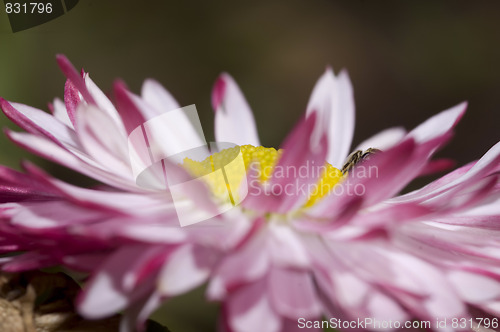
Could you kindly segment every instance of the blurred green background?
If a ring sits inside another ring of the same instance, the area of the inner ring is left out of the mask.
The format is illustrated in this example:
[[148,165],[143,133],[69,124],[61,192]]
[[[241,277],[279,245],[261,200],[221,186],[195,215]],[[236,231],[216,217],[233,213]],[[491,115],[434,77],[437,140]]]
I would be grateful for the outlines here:
[[[240,85],[254,111],[262,143],[267,146],[277,146],[303,113],[313,86],[328,64],[337,71],[347,67],[355,89],[357,119],[354,144],[389,126],[402,125],[410,129],[437,112],[465,100],[469,101],[469,110],[457,129],[457,136],[440,155],[456,159],[459,165],[478,158],[499,140],[500,94],[500,1],[346,1],[306,0],[234,2],[208,1],[151,1],[81,0],[75,8],[61,17],[43,25],[12,34],[5,11],[0,11],[0,97],[45,109],[54,96],[62,97],[65,79],[55,63],[55,53],[65,53],[77,68],[83,67],[104,91],[109,91],[113,80],[119,77],[125,80],[133,91],[138,93],[143,80],[148,77],[156,78],[175,95],[182,106],[196,103],[208,141],[213,139],[213,114],[210,104],[210,92],[214,81],[220,72],[226,71],[232,74]],[[35,160],[2,137],[0,141],[0,162],[16,168],[23,157]],[[35,161],[63,178],[69,176],[60,168],[36,159]],[[12,127],[4,116],[0,116],[1,125]],[[182,301],[171,308],[182,308]],[[191,296],[200,299],[199,292]]]

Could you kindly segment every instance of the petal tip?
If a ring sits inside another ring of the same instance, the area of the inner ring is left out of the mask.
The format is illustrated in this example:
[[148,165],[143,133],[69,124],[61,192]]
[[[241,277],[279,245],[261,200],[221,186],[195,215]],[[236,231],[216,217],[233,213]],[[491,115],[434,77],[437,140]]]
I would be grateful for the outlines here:
[[225,95],[227,82],[228,78],[229,75],[226,73],[222,73],[217,79],[214,85],[214,87],[212,93],[212,106],[215,112],[219,108],[223,101]]

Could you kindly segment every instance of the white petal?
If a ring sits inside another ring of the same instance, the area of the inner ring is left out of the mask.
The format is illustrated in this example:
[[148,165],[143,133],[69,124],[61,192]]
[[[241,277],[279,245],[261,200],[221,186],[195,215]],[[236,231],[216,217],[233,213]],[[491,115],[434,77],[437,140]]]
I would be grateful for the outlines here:
[[91,80],[89,75],[87,73],[84,78],[86,86],[90,94],[93,98],[99,108],[105,111],[111,118],[115,123],[121,132],[125,135],[125,129],[123,123],[119,114],[115,107],[109,99],[95,83]]
[[73,125],[68,115],[64,102],[58,98],[55,98],[53,104],[54,109],[53,116],[57,119],[71,128],[74,129]]
[[250,144],[256,146],[260,145],[255,122],[253,114],[243,94],[237,84],[231,76],[225,73],[220,76],[216,83],[212,95],[213,104],[215,111],[215,133],[216,141],[221,142],[228,142],[240,145]]
[[355,151],[360,150],[364,151],[370,148],[374,148],[382,150],[388,149],[392,147],[401,141],[406,134],[406,130],[401,127],[393,127],[384,130],[367,139],[358,145],[354,150]]
[[326,160],[335,167],[341,168],[345,159],[349,152],[353,137],[355,121],[355,110],[352,86],[347,72],[341,71],[337,77],[334,76],[333,72],[329,67],[316,84],[311,95],[307,108],[307,114],[316,111],[318,115],[317,127],[314,136],[319,138],[321,133],[327,133],[329,148]]
[[283,267],[307,267],[309,264],[309,259],[305,247],[300,238],[294,230],[288,226],[275,223],[271,223],[269,226],[269,249],[276,265]]
[[167,264],[165,265],[160,273],[159,280],[159,291],[162,295],[173,296],[181,294],[194,288],[204,282],[208,277],[210,270],[205,266],[200,266],[196,258],[196,253],[192,246],[184,246],[176,251],[169,259]]
[[123,309],[128,303],[128,297],[122,292],[118,291],[113,283],[111,276],[104,272],[101,272],[95,277],[86,293],[84,300],[78,305],[78,311],[85,317],[91,319],[101,318],[119,311]]
[[418,126],[409,133],[408,136],[414,138],[418,142],[424,142],[441,135],[452,129],[457,123],[463,115],[468,104],[464,102],[451,108],[441,112],[433,116]]
[[448,274],[451,281],[464,301],[471,303],[483,304],[485,302],[500,297],[500,284],[499,282],[485,276],[464,271],[453,271]]
[[151,79],[147,79],[143,84],[141,92],[142,98],[155,109],[158,115],[176,109],[181,107],[174,98],[161,84],[156,81]]

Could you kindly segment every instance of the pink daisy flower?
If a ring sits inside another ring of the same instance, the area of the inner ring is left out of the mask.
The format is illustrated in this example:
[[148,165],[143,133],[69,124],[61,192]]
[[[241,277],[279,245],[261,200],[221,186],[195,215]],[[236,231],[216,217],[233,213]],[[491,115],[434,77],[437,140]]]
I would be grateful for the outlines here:
[[[154,80],[145,81],[140,97],[128,91],[121,81],[113,86],[116,103],[112,103],[84,72],[80,75],[64,56],[58,56],[58,63],[67,77],[63,101],[55,99],[51,107],[52,114],[28,106],[0,99],[0,105],[5,114],[27,132],[6,131],[10,139],[26,149],[102,182],[99,188],[85,189],[57,180],[26,162],[22,173],[4,167],[0,169],[0,247],[3,252],[24,252],[1,260],[3,271],[24,271],[58,264],[92,273],[77,303],[79,312],[87,318],[102,318],[124,310],[122,331],[137,329],[163,301],[208,282],[207,299],[222,302],[220,331],[281,331],[320,330],[327,325],[343,329],[394,330],[410,327],[440,330],[439,322],[447,320],[446,330],[470,330],[478,327],[477,312],[500,317],[500,184],[498,180],[500,143],[491,148],[481,159],[460,168],[418,190],[398,196],[408,183],[418,176],[447,168],[448,161],[431,161],[432,154],[450,139],[452,130],[467,108],[464,103],[436,115],[408,133],[402,128],[389,128],[362,143],[349,158],[354,127],[354,104],[351,84],[346,71],[336,76],[328,68],[314,88],[304,117],[283,143],[281,150],[261,147],[251,109],[233,78],[224,73],[216,82],[212,96],[217,141],[238,144],[236,148],[224,149],[205,160],[184,159],[182,164],[165,161],[167,172],[186,182],[206,174],[237,153],[247,167],[238,190],[230,194],[231,201],[246,194],[241,203],[207,221],[181,228],[176,203],[161,174],[151,173],[150,183],[158,182],[158,188],[139,186],[130,155],[144,158],[147,152],[129,144],[129,135],[149,121],[180,107],[173,97]],[[165,123],[147,151],[158,149],[167,157],[187,146],[204,146],[204,139],[189,117],[178,115],[174,123]],[[228,196],[220,193],[217,183],[197,181],[181,202],[188,214],[218,210],[228,204]],[[463,325],[451,326],[455,320]]]

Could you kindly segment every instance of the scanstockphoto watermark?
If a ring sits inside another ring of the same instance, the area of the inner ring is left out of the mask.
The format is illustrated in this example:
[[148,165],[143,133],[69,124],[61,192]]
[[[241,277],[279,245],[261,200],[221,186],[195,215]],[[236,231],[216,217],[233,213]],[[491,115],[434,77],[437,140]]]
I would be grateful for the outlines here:
[[[341,174],[330,176],[326,175],[332,170],[325,164],[318,165],[313,161],[306,161],[306,163],[297,167],[293,165],[281,165],[260,167],[258,163],[250,163],[248,172],[249,176],[247,182],[249,189],[248,194],[257,196],[261,195],[288,196],[312,196],[323,197],[327,195],[332,195],[341,196],[345,195],[352,196],[362,196],[366,193],[366,188],[362,181],[355,181],[371,178],[378,178],[378,167],[375,165],[358,165],[355,172],[351,172],[349,181],[343,181],[345,180]],[[262,179],[267,175],[271,178],[263,183]]]
[[324,329],[328,328],[337,329],[362,329],[379,330],[383,331],[399,329],[417,329],[426,330],[431,328],[431,321],[411,320],[404,321],[394,320],[382,320],[366,317],[368,318],[361,318],[350,320],[343,320],[336,318],[332,318],[328,320],[308,320],[304,318],[299,318],[297,321],[297,325],[299,329]]

